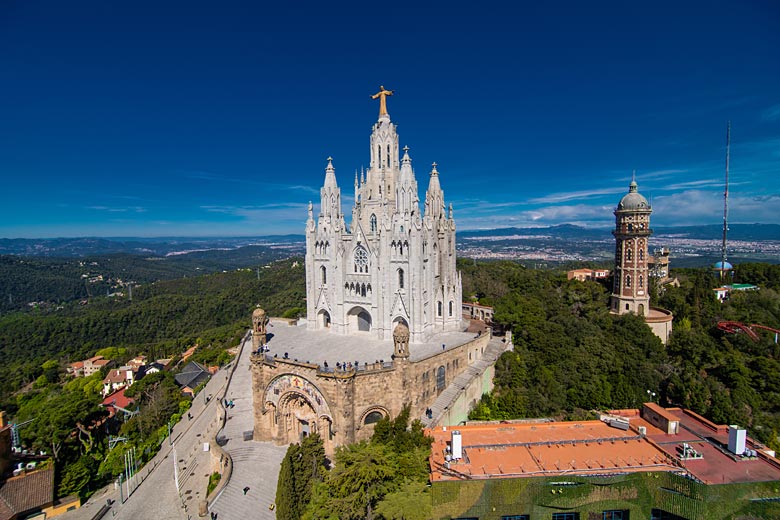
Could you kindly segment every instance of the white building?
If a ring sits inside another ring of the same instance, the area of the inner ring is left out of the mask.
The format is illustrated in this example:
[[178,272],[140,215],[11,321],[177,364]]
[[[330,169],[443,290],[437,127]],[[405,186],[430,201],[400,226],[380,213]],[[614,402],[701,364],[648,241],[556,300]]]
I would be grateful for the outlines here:
[[377,339],[392,339],[393,328],[400,322],[409,327],[411,344],[424,342],[436,332],[460,330],[462,299],[461,278],[456,270],[455,229],[451,205],[447,209],[435,162],[432,168],[424,202],[424,211],[420,212],[420,198],[408,146],[403,148],[403,157],[399,150],[399,137],[386,109],[386,97],[393,93],[382,88],[375,98],[380,98],[380,112],[370,138],[370,165],[367,171],[355,172],[354,189],[355,201],[350,222],[346,222],[341,205],[341,191],[338,185],[332,159],[328,159],[321,195],[319,214],[315,216],[310,202],[306,233],[307,322],[310,329],[329,329],[332,333],[355,335],[364,334]]

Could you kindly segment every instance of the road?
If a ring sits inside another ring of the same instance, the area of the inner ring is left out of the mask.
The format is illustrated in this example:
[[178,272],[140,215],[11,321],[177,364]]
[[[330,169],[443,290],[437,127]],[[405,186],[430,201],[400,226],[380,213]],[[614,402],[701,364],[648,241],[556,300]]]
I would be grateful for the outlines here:
[[[211,509],[218,512],[221,520],[256,518],[276,518],[268,506],[273,503],[279,466],[287,448],[269,444],[243,440],[243,433],[253,429],[251,378],[249,366],[251,339],[240,351],[238,359],[215,374],[194,400],[190,412],[192,419],[185,417],[173,429],[170,439],[166,439],[160,452],[136,474],[137,487],[128,498],[126,488],[121,493],[113,484],[92,496],[81,508],[62,515],[62,520],[90,520],[108,500],[112,501],[111,509],[104,518],[136,520],[141,519],[177,520],[198,518],[199,503],[205,499],[208,477],[211,472],[211,454],[204,450],[204,443],[209,443],[209,449],[219,426],[220,400],[223,395],[234,402],[234,407],[228,409],[228,421],[220,436],[228,439],[224,449],[234,457],[233,477]],[[226,395],[225,388],[234,363],[236,367]],[[262,508],[269,516],[257,514],[262,502]],[[250,490],[244,496],[243,488],[248,486]],[[176,485],[178,475],[179,493]]]

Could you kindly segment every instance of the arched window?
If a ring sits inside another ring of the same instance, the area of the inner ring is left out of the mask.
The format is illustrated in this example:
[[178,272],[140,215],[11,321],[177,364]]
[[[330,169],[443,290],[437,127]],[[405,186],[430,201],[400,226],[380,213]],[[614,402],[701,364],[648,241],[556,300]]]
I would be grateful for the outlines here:
[[630,275],[626,275],[625,280],[625,286],[626,288],[630,288],[631,286],[631,277]]
[[437,314],[438,316],[442,316],[442,302],[440,301],[438,302],[437,303]]
[[366,416],[364,420],[364,424],[366,424],[366,425],[375,423],[379,421],[384,417],[382,413],[378,411],[373,411],[366,415]]
[[638,286],[640,289],[643,288],[643,275],[639,275],[638,282]]
[[387,148],[387,162],[388,168],[390,165],[390,146],[388,143]]
[[436,381],[437,391],[441,391],[444,390],[446,381],[446,372],[444,366],[440,366],[437,370],[436,375]]
[[631,261],[632,259],[632,251],[629,244],[629,246],[626,250],[626,261]]
[[375,233],[377,229],[377,219],[375,214],[372,214],[370,218],[370,229],[372,233]]
[[321,266],[320,271],[321,269],[321,282],[323,285],[327,284],[327,271],[325,266]]
[[398,284],[400,289],[404,289],[404,273],[403,269],[399,269],[398,272]]
[[451,317],[453,314],[453,303],[451,300],[449,303],[449,316]]
[[642,261],[644,260],[644,250],[640,248],[639,253],[639,260]]
[[361,287],[361,296],[365,297],[366,295],[366,288],[365,284],[362,284]]

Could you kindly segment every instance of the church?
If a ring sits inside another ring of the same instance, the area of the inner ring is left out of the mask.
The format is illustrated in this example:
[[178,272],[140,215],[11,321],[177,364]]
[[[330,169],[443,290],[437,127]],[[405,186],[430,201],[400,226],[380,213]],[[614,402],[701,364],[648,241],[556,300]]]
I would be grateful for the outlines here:
[[438,332],[458,330],[461,323],[461,280],[456,270],[455,229],[452,206],[446,207],[435,162],[432,166],[421,214],[417,183],[408,147],[399,150],[399,135],[387,111],[386,97],[393,94],[382,87],[376,95],[380,100],[380,110],[370,138],[370,165],[367,171],[355,172],[354,187],[354,204],[349,226],[342,211],[341,193],[332,160],[328,159],[320,200],[320,213],[315,217],[311,203],[306,228],[306,270],[307,320],[309,329],[330,329],[333,333],[350,335],[364,334],[377,339],[391,339],[395,325],[402,324],[409,329],[411,343],[422,343]]
[[342,195],[332,157],[328,159],[317,212],[310,201],[306,226],[306,319],[296,320],[269,319],[259,307],[252,315],[253,354],[252,369],[255,418],[253,439],[282,445],[300,441],[303,436],[318,432],[329,455],[338,446],[370,438],[375,423],[384,417],[394,417],[409,405],[412,418],[421,419],[426,426],[458,424],[484,393],[492,390],[495,360],[511,345],[511,336],[494,339],[489,328],[476,331],[463,316],[461,278],[456,268],[455,225],[452,206],[446,205],[436,163],[432,166],[424,199],[420,200],[409,147],[399,148],[399,136],[387,110],[387,98],[394,93],[382,87],[372,98],[379,100],[379,114],[370,136],[369,167],[354,174],[354,204],[349,218],[342,212]]

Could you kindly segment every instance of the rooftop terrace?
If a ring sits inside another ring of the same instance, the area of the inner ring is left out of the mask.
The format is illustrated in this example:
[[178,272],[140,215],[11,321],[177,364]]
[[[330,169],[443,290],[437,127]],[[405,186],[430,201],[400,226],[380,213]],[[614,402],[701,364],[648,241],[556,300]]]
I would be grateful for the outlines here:
[[[755,456],[738,456],[728,451],[728,427],[715,425],[692,412],[677,408],[665,409],[648,402],[648,411],[662,414],[666,419],[679,421],[680,427],[677,434],[668,434],[643,418],[640,410],[617,410],[610,414],[628,419],[628,429],[617,428],[598,420],[590,421],[498,424],[470,424],[454,427],[438,427],[427,432],[434,438],[430,460],[432,481],[495,478],[605,475],[649,471],[666,471],[682,473],[708,484],[773,481],[780,480],[780,462],[760,449],[759,445],[748,438],[747,447],[758,452]],[[452,458],[453,431],[461,432],[462,458],[456,461]],[[683,443],[692,451],[684,453]]]
[[[362,334],[350,336],[331,333],[326,330],[309,330],[304,323],[292,325],[286,320],[272,318],[267,327],[269,355],[283,358],[286,353],[289,359],[321,365],[327,361],[332,369],[337,362],[365,364],[383,360],[389,362],[394,351],[392,340],[378,340]],[[447,332],[434,335],[429,341],[423,344],[410,344],[410,361],[417,361],[427,358],[437,353],[466,343],[475,338],[475,333],[459,332]],[[469,322],[463,321],[463,331],[467,328]]]

